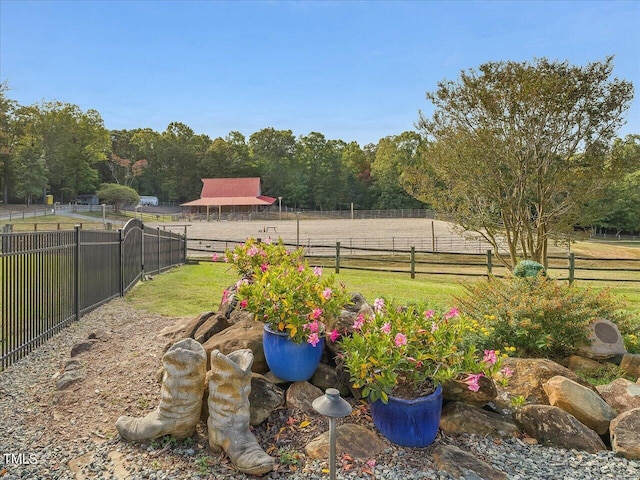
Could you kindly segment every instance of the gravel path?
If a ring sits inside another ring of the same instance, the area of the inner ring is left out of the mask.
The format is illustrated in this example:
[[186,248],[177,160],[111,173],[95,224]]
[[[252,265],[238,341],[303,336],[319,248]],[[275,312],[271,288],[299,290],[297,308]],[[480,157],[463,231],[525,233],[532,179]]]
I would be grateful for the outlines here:
[[[212,453],[207,446],[205,424],[201,422],[196,435],[190,440],[178,443],[160,440],[149,445],[130,444],[121,440],[115,430],[114,423],[118,416],[124,414],[139,416],[156,407],[159,391],[155,376],[167,339],[156,335],[159,330],[175,323],[175,319],[161,317],[132,309],[124,299],[117,299],[92,312],[27,357],[0,373],[0,476],[1,480],[26,479],[42,480],[49,479],[252,479],[235,471],[225,458]],[[390,444],[383,454],[371,459],[369,463],[339,459],[338,479],[363,479],[396,480],[428,479],[451,480],[451,476],[436,469],[431,453],[436,444],[454,444],[507,474],[509,479],[640,480],[640,463],[618,458],[606,451],[596,455],[526,444],[517,439],[500,441],[474,436],[451,437],[439,435],[434,445],[425,449],[398,448]],[[305,441],[327,429],[320,420],[312,417],[309,432],[275,438],[292,412],[282,409],[254,431],[263,448],[279,459],[278,470],[262,477],[266,479],[328,479],[327,461],[307,461],[303,454]],[[68,360],[72,346],[90,337],[94,337],[92,349],[78,356],[87,377],[64,391],[55,392],[56,381]]]

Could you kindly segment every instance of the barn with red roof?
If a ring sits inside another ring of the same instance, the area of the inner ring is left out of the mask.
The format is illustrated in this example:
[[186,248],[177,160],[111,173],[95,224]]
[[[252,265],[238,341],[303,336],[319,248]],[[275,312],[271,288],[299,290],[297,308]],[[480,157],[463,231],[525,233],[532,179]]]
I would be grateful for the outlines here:
[[203,186],[200,198],[180,205],[190,208],[191,212],[201,214],[205,212],[208,220],[211,212],[216,212],[220,220],[222,213],[249,213],[259,211],[274,204],[277,198],[261,195],[260,177],[249,177],[245,178],[202,178]]

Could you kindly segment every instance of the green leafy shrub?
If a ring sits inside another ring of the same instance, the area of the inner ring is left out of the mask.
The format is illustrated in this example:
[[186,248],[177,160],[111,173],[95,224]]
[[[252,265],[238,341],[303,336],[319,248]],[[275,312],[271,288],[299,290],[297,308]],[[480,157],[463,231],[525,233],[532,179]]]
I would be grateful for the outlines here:
[[534,277],[515,277],[504,279],[493,278],[489,280],[465,286],[466,292],[457,300],[462,311],[479,322],[487,334],[478,336],[479,348],[505,349],[515,347],[517,356],[561,358],[574,353],[579,346],[588,342],[588,326],[593,319],[606,318],[620,325],[630,325],[629,315],[621,310],[621,306],[607,290],[596,292],[563,282],[557,281],[539,275]]
[[621,325],[617,325],[623,338],[625,347],[628,353],[635,354],[640,354],[640,335],[637,333],[640,332],[640,319],[636,318],[632,319],[627,322],[623,322]]

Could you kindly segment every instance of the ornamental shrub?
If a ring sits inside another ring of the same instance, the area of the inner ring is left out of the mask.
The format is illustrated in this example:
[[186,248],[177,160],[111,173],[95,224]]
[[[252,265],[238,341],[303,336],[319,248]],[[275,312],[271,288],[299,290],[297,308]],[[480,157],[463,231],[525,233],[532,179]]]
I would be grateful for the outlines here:
[[475,319],[486,334],[477,336],[478,348],[502,349],[515,347],[515,355],[523,357],[545,357],[559,359],[576,352],[578,347],[588,342],[588,324],[598,318],[606,318],[621,326],[629,323],[629,314],[624,311],[608,290],[595,291],[538,275],[534,277],[513,277],[504,279],[492,278],[488,281],[465,285],[465,293],[457,300],[460,310]]

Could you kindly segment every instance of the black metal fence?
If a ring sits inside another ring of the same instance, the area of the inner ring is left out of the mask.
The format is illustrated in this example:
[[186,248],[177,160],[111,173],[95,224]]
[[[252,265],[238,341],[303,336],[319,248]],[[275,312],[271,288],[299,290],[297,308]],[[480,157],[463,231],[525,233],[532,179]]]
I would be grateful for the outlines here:
[[175,265],[184,264],[186,257],[186,237],[177,233],[146,227],[138,219],[131,219],[121,230],[113,231],[83,230],[77,226],[74,230],[61,231],[6,233],[1,234],[1,284],[0,369],[4,368],[25,355],[89,311],[118,296],[122,296],[147,274],[159,273]]

